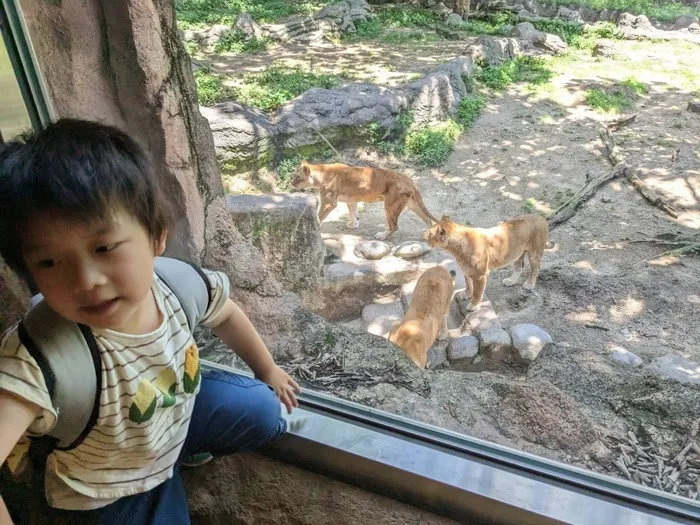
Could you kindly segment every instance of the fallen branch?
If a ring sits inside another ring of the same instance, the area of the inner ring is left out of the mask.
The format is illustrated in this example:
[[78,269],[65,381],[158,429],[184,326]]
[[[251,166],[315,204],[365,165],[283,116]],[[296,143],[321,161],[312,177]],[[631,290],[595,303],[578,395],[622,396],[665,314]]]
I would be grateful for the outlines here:
[[679,257],[685,255],[696,254],[700,254],[700,242],[691,244],[672,250],[667,251],[652,257],[649,261],[660,258],[668,256],[675,257]]
[[606,128],[612,131],[616,131],[625,126],[628,125],[636,120],[637,114],[634,114],[627,117],[622,118],[618,120],[610,122],[611,123],[606,124]]
[[651,204],[660,209],[669,215],[674,218],[678,218],[678,212],[671,206],[663,201],[661,197],[652,190],[635,174],[633,170],[626,170],[625,177],[632,186]]
[[[633,169],[629,168],[625,170],[624,175],[627,180],[648,202],[674,218],[678,218],[678,212],[671,206],[663,201],[664,200],[650,188],[635,174]],[[599,136],[605,147],[610,162],[615,167],[619,164],[624,162],[624,157],[616,144],[610,127],[602,127],[599,131]]]
[[614,167],[611,171],[589,181],[551,215],[547,218],[550,230],[569,219],[575,214],[578,207],[591,198],[596,193],[597,189],[611,180],[625,174],[628,167],[623,161]]

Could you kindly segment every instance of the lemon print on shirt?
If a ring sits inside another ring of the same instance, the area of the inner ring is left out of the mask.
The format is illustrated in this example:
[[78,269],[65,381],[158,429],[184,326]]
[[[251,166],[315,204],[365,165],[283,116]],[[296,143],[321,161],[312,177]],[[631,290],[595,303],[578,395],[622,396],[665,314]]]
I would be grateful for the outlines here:
[[185,361],[183,379],[183,386],[185,393],[191,394],[194,393],[201,379],[201,375],[199,359],[197,346],[193,343],[185,350]]

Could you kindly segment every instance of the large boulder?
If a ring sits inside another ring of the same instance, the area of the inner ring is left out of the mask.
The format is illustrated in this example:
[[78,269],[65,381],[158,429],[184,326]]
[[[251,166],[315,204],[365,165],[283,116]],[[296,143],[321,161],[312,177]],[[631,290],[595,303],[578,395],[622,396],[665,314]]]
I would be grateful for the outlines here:
[[465,53],[474,60],[483,60],[491,66],[497,66],[506,61],[515,59],[521,53],[521,46],[519,41],[514,38],[499,38],[483,35],[477,38],[474,42],[467,46]]
[[270,163],[275,155],[308,149],[325,142],[319,132],[329,141],[346,141],[361,138],[361,130],[374,123],[384,130],[393,129],[399,116],[410,109],[414,126],[424,126],[440,121],[457,110],[461,98],[468,93],[464,78],[473,73],[473,60],[468,57],[461,57],[441,65],[426,76],[403,87],[389,88],[367,83],[355,83],[336,89],[314,88],[284,105],[272,117],[233,102],[220,103],[212,108],[201,108],[202,114],[210,121],[218,158],[227,163],[228,172],[239,172]]
[[271,125],[267,116],[259,110],[230,101],[219,103],[212,107],[200,107],[200,112],[208,120],[214,139],[217,157],[224,165],[228,167],[228,171],[237,172],[246,171],[263,166],[271,161],[275,155],[274,138],[275,131]]
[[234,29],[238,31],[244,35],[246,39],[261,38],[264,36],[264,32],[258,23],[247,13],[242,13],[238,15],[234,24]]
[[531,22],[523,22],[516,25],[515,29],[515,33],[520,39],[524,46],[533,46],[555,54],[563,53],[569,47],[559,36],[537,30]]
[[693,24],[697,24],[699,21],[698,17],[694,16],[687,15],[683,15],[676,20],[672,29],[675,30],[679,30],[686,29]]
[[294,291],[314,289],[317,285],[325,254],[325,248],[320,235],[320,226],[316,212],[317,202],[314,196],[302,193],[289,194],[247,195],[228,195],[227,202],[234,222],[237,228],[252,244],[260,249],[268,269],[285,288]]

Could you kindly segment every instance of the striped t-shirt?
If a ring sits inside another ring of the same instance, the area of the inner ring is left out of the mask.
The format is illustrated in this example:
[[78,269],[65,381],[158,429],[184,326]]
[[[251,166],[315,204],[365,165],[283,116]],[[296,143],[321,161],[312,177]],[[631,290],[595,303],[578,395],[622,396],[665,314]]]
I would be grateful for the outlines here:
[[[69,451],[56,450],[48,457],[45,483],[48,504],[56,508],[84,510],[102,507],[122,497],[148,491],[170,478],[186,437],[196,395],[200,386],[198,351],[190,332],[185,314],[177,298],[155,274],[151,289],[164,319],[159,328],[148,334],[132,335],[106,330],[95,330],[94,335],[101,355],[102,385],[98,418],[95,425],[80,445]],[[43,408],[8,458],[11,471],[21,470],[27,464],[28,435],[42,435],[51,430],[59,416],[52,405],[43,376],[36,362],[21,343],[15,326],[5,333],[0,344],[0,388]],[[229,295],[229,281],[223,273],[204,270],[209,282],[211,301],[201,323],[205,325],[219,313]],[[76,373],[93,373],[89,362],[85,369]]]

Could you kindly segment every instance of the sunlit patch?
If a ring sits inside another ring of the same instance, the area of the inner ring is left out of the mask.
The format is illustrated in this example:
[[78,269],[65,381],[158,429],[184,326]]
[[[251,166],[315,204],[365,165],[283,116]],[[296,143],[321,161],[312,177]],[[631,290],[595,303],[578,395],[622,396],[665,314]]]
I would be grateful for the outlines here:
[[617,299],[616,304],[609,308],[609,312],[613,320],[617,322],[623,322],[628,321],[637,317],[645,310],[645,304],[643,300],[628,296],[627,298]]
[[582,260],[584,261],[577,261],[573,266],[578,269],[593,273],[597,273],[593,266],[591,262],[586,260]]
[[565,317],[568,321],[581,324],[594,323],[599,321],[598,315],[595,310],[595,306],[589,306],[589,311],[574,312],[568,313]]

